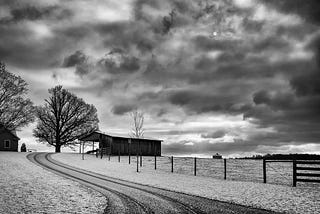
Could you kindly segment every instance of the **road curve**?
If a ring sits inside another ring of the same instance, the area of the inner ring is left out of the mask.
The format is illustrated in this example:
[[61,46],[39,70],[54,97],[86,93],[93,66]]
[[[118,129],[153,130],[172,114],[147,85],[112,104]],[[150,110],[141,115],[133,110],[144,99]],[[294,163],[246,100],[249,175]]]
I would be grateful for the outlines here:
[[27,157],[30,161],[64,177],[77,181],[105,195],[108,201],[105,213],[195,213],[230,214],[238,213],[257,214],[268,214],[276,212],[248,207],[209,199],[170,191],[121,180],[69,166],[52,159],[50,153],[30,153]]

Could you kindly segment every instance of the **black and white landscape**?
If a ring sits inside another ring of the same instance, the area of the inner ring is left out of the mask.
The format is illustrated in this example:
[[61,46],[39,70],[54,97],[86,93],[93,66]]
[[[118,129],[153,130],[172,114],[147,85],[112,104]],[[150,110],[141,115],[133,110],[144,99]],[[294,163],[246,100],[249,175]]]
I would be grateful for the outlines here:
[[[219,213],[315,213],[319,210],[320,178],[320,4],[319,0],[90,0],[53,0],[49,1],[29,0],[0,0],[0,188],[0,213]],[[110,188],[118,178],[119,188]],[[35,152],[53,152],[62,154],[33,153]],[[93,178],[96,172],[104,178]]]

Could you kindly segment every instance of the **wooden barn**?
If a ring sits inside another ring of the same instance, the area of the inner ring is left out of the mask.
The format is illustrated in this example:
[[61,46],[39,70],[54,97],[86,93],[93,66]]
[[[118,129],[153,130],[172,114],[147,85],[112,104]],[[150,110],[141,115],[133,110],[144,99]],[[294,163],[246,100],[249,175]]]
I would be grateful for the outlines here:
[[108,134],[99,131],[95,131],[90,134],[86,136],[79,139],[80,141],[84,142],[92,142],[94,147],[94,142],[98,142],[99,149],[102,149],[103,153],[113,155],[135,155],[137,154],[145,156],[152,156],[154,155],[161,156],[161,140],[146,138],[134,138]]
[[14,131],[11,131],[7,129],[2,125],[0,123],[0,151],[18,151],[18,142],[20,139],[16,134]]

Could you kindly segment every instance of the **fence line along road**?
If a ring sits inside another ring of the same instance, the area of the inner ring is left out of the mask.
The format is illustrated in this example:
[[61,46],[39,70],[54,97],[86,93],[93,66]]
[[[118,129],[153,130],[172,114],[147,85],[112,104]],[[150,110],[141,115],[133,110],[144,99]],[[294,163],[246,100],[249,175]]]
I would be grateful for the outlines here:
[[[197,176],[206,176],[221,179],[258,182],[269,183],[296,186],[296,182],[303,182],[314,183],[313,185],[320,182],[316,179],[310,179],[304,177],[312,177],[316,178],[320,177],[320,173],[309,173],[301,172],[301,170],[320,171],[319,168],[303,167],[297,167],[294,169],[293,164],[293,160],[250,159],[218,159],[208,158],[186,157],[162,156],[143,156],[137,155],[136,159],[132,159],[131,156],[120,156],[119,154],[116,156],[112,156],[108,155],[108,161],[115,161],[115,159],[110,157],[117,157],[119,163],[121,159],[128,158],[128,164],[136,163],[136,171],[139,172],[139,168],[143,168],[145,170],[152,170],[150,169],[165,171],[173,173],[187,174]],[[320,168],[320,162],[312,161],[303,161],[305,162],[297,161],[296,164],[310,164],[314,165],[319,164]],[[302,186],[307,186],[308,184],[301,183]],[[319,185],[315,187],[320,187]]]

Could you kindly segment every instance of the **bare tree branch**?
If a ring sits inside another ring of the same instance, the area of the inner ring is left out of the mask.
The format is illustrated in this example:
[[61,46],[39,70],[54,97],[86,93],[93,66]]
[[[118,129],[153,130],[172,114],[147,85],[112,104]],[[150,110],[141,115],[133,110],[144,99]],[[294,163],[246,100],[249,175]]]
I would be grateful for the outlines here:
[[145,131],[143,127],[144,123],[144,113],[137,110],[136,110],[130,113],[131,118],[132,116],[133,122],[133,123],[130,136],[137,138],[143,137]]
[[34,121],[34,113],[33,115],[34,109],[33,104],[30,99],[24,98],[28,91],[27,87],[27,83],[20,77],[10,73],[7,71],[4,63],[0,62],[0,123],[8,129],[13,130],[18,129],[25,126],[29,123]]

